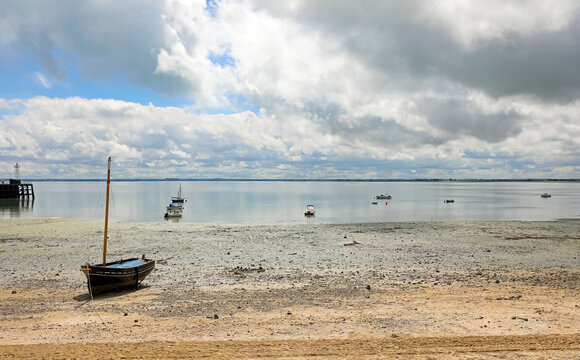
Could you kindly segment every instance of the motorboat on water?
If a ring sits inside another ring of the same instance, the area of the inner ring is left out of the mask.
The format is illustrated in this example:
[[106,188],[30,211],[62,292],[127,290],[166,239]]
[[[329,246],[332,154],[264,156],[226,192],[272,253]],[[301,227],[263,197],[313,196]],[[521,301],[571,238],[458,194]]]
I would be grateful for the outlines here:
[[543,198],[550,198],[551,196],[551,194],[547,193],[542,193],[541,196]]
[[454,200],[452,199],[448,199],[443,201],[445,202],[443,203],[454,203]]
[[172,203],[168,206],[167,206],[165,215],[164,216],[165,218],[174,217],[179,217],[183,216],[183,206],[181,205],[176,205]]
[[307,216],[311,216],[315,215],[315,209],[314,205],[307,205],[306,208],[304,215]]
[[387,194],[388,195],[384,195],[383,194],[375,196],[375,199],[385,199],[389,200],[392,199],[392,196]]

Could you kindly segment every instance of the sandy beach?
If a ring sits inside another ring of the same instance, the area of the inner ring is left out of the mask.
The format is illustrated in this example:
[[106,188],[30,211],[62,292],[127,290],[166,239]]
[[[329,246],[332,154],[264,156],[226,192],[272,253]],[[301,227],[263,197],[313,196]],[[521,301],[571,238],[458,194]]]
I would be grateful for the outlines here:
[[443,358],[560,359],[580,359],[580,220],[541,222],[466,221],[324,225],[309,224],[270,226],[179,223],[119,223],[111,227],[107,259],[112,260],[145,255],[158,260],[156,270],[141,284],[139,291],[122,291],[90,299],[80,265],[102,260],[102,225],[90,220],[0,219],[0,358],[72,358],[129,359],[160,358],[369,359],[392,358],[429,359]]

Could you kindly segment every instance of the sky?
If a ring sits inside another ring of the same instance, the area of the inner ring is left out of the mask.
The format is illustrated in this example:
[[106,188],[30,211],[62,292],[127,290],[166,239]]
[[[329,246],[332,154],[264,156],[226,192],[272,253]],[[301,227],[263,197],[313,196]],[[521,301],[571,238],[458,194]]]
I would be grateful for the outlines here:
[[580,179],[580,2],[573,0],[404,1],[274,0],[0,0],[0,179],[12,178],[16,162],[22,179],[97,179],[105,177],[107,156],[113,159],[112,177],[120,179],[194,178],[257,179],[546,179]]

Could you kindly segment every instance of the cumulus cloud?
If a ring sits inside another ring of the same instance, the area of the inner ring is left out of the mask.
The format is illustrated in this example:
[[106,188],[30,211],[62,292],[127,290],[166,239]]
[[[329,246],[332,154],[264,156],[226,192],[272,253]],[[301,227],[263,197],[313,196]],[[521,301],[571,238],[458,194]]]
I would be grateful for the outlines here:
[[[357,122],[355,134],[343,129],[297,119],[293,130],[287,129],[287,124],[269,116],[246,112],[229,115],[200,115],[178,108],[162,108],[114,100],[90,100],[79,98],[55,99],[38,97],[29,100],[13,101],[5,106],[21,108],[16,114],[4,114],[1,124],[4,130],[0,133],[0,155],[7,170],[13,162],[22,163],[47,177],[99,177],[103,159],[110,155],[122,166],[115,174],[119,177],[247,177],[251,178],[268,177],[339,177],[411,177],[417,169],[429,169],[423,175],[472,177],[475,169],[488,176],[506,177],[515,170],[511,166],[517,162],[528,168],[520,174],[543,174],[547,165],[551,170],[546,173],[554,176],[577,171],[579,126],[573,120],[580,109],[580,105],[538,105],[525,98],[515,98],[505,103],[503,113],[508,117],[517,110],[520,117],[526,117],[517,133],[491,145],[484,136],[475,136],[467,132],[449,139],[434,140],[430,130],[411,130],[393,120],[361,119]],[[501,121],[501,115],[491,114],[492,121]],[[443,129],[440,136],[444,139],[447,129]]]
[[[63,163],[77,163],[81,167],[99,164],[110,154],[117,163],[128,164],[133,168],[145,168],[139,174],[144,177],[185,176],[208,176],[203,168],[227,167],[229,163],[246,159],[257,161],[273,161],[286,152],[285,146],[276,135],[272,124],[250,112],[213,116],[193,114],[178,108],[160,108],[114,100],[90,100],[79,98],[55,99],[39,97],[21,102],[23,110],[17,114],[4,116],[2,120],[3,131],[0,137],[0,154],[7,162],[33,160],[47,168],[46,172],[53,172]],[[270,132],[256,132],[257,128],[270,128]],[[123,169],[118,174],[122,177]]]
[[179,77],[156,73],[157,55],[166,42],[162,16],[165,8],[165,2],[152,0],[119,2],[90,0],[82,3],[73,0],[53,1],[32,0],[23,2],[11,1],[2,3],[3,12],[0,16],[0,41],[13,47],[21,54],[34,56],[47,74],[56,80],[66,82],[72,68],[76,67],[86,76],[96,81],[101,81],[119,76],[126,78],[137,85],[146,87],[172,95],[181,95],[188,92],[194,85]]
[[[43,68],[45,86],[55,81],[67,82],[72,67],[93,81],[121,78],[131,84],[170,96],[188,97],[192,103],[182,108],[160,108],[111,99],[55,98],[34,97],[17,101],[16,110],[0,107],[1,124],[6,130],[0,136],[0,151],[7,160],[16,149],[20,155],[53,165],[72,162],[89,165],[110,153],[116,158],[140,170],[132,174],[147,177],[417,177],[578,177],[580,74],[576,69],[580,59],[580,5],[574,1],[494,1],[481,4],[461,0],[443,1],[317,1],[295,0],[280,2],[253,0],[198,1],[149,0],[136,2],[54,1],[48,7],[44,1],[10,2],[0,16],[0,42],[16,53],[34,55]],[[26,128],[26,138],[19,142],[11,127],[17,122]]]
[[574,1],[547,2],[539,0],[527,1],[526,3],[509,1],[494,0],[483,3],[476,3],[460,0],[451,0],[424,3],[423,18],[440,22],[452,36],[454,40],[470,51],[485,46],[491,42],[497,40],[509,42],[514,35],[528,37],[544,33],[553,33],[566,30],[577,15],[578,3]]

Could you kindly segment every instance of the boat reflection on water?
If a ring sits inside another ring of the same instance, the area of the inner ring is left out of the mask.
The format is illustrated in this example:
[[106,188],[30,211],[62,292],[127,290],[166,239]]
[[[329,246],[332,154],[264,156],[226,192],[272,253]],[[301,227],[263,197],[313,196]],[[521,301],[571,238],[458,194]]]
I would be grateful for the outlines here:
[[34,203],[34,198],[24,197],[22,198],[0,199],[0,217],[19,217],[23,215],[28,215],[32,214]]

